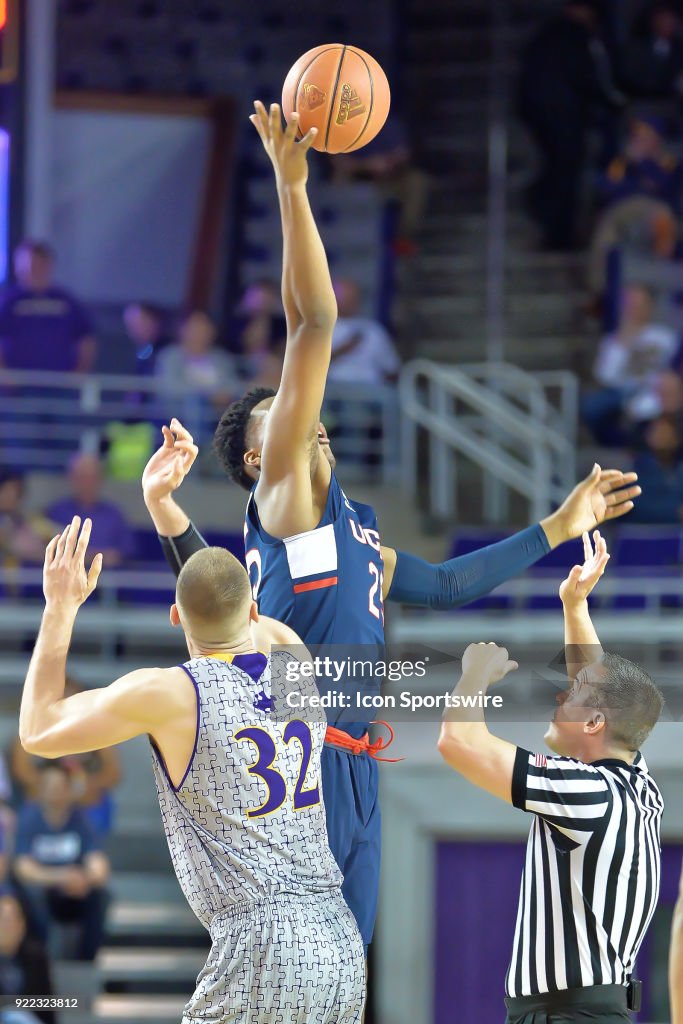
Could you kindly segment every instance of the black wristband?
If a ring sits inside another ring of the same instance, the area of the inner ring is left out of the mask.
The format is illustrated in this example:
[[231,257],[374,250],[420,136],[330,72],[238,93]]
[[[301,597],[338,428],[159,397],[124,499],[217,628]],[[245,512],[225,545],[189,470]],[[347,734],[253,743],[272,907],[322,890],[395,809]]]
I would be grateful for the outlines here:
[[179,575],[183,566],[194,553],[208,546],[207,542],[197,530],[191,521],[189,526],[185,532],[175,537],[166,537],[158,535],[161,546],[166,559],[175,576]]

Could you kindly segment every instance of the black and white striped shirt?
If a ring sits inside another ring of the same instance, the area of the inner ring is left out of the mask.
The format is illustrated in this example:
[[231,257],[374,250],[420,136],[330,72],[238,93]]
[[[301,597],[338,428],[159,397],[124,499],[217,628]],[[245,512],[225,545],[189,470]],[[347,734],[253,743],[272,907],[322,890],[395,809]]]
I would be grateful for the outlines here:
[[626,984],[633,970],[635,958],[657,903],[660,878],[660,828],[663,800],[640,752],[631,765],[619,760],[602,760],[589,765],[572,759],[535,754],[518,747],[513,774],[512,804],[535,815],[527,845],[511,963],[506,980],[507,996],[532,995],[603,984]]

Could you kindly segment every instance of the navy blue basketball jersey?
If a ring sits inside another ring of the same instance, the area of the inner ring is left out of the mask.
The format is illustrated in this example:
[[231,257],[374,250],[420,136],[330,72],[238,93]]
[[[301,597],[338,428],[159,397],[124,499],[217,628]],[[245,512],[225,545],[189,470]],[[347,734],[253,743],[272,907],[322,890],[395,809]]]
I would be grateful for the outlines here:
[[245,556],[254,595],[261,613],[284,622],[297,632],[306,645],[339,645],[338,654],[344,647],[356,658],[363,656],[359,645],[371,645],[376,657],[384,647],[383,566],[376,515],[371,506],[348,500],[334,474],[332,474],[324,515],[315,529],[283,539],[274,538],[261,526],[253,491],[247,506],[245,522]]

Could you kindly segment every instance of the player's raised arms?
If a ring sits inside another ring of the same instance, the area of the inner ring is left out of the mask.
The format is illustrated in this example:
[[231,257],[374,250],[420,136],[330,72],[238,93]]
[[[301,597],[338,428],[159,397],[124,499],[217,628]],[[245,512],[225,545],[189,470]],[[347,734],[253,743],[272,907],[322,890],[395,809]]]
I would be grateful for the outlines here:
[[306,189],[308,170],[306,155],[314,136],[313,129],[299,143],[296,139],[299,118],[293,114],[288,126],[283,130],[280,107],[273,103],[269,112],[257,101],[252,119],[274,168],[282,221],[283,239],[282,295],[288,330],[288,335],[280,387],[269,408],[261,454],[253,457],[261,472],[256,493],[260,518],[265,528],[275,536],[283,537],[313,529],[319,521],[327,498],[331,469],[326,459],[320,457],[317,435],[331,354],[332,334],[336,320],[337,308],[325,251],[313,217]]

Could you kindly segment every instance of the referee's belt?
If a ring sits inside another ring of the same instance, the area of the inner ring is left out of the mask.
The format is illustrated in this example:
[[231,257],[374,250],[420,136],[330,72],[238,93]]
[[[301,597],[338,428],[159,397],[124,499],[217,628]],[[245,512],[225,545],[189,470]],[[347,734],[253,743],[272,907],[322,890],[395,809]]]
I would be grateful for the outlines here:
[[371,743],[368,731],[360,738],[354,737],[342,730],[332,726],[328,725],[326,730],[325,743],[329,745],[355,755],[367,754],[375,760],[390,763],[395,763],[405,758],[388,758],[379,756],[379,752],[386,749],[394,740],[394,730],[388,722],[378,720],[371,723],[386,726],[389,732],[388,740],[380,736],[375,742]]

